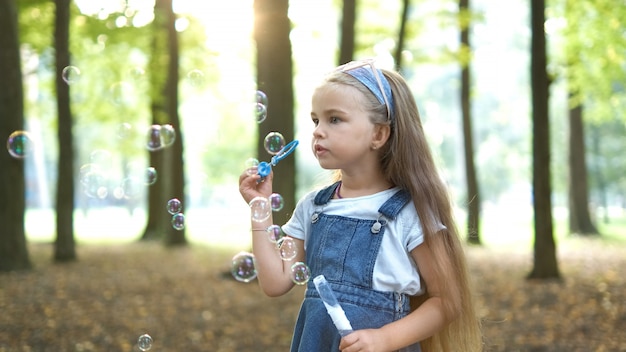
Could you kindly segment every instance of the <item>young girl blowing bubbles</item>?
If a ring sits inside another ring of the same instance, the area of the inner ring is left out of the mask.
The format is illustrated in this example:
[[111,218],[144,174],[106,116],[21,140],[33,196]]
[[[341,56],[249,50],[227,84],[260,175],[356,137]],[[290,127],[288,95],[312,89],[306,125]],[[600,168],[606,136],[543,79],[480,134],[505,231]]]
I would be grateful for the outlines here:
[[[272,216],[264,222],[252,221],[253,245],[259,284],[268,296],[279,296],[288,292],[294,285],[290,268],[293,262],[303,261],[308,264],[312,276],[325,275],[354,330],[344,337],[340,336],[310,280],[308,284],[294,332],[291,350],[316,352],[337,351],[436,351],[469,352],[482,350],[479,323],[474,311],[464,253],[456,228],[448,192],[437,170],[423,130],[415,100],[406,82],[398,73],[375,68],[373,62],[367,60],[348,63],[331,72],[313,94],[311,117],[313,123],[312,150],[322,168],[335,170],[335,182],[325,188],[309,193],[299,201],[291,218],[282,228],[285,234],[295,239],[299,254],[291,261],[284,261],[276,249],[276,245],[267,239],[266,228],[272,224]],[[268,197],[272,192],[272,174],[262,179],[258,175],[245,172],[240,176],[240,192],[247,203],[256,197]]]

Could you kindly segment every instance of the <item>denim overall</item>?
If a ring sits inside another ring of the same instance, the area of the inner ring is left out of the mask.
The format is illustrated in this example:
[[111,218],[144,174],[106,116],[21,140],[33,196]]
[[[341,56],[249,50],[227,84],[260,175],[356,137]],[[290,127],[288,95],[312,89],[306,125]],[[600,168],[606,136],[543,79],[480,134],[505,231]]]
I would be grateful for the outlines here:
[[[335,183],[317,194],[314,201],[317,208],[311,219],[311,233],[307,245],[306,258],[313,277],[323,274],[330,284],[354,330],[370,328],[377,328],[406,316],[410,311],[408,295],[392,292],[385,292],[372,289],[373,274],[374,266],[385,229],[386,222],[394,220],[402,208],[410,199],[410,195],[404,191],[398,191],[379,208],[379,218],[375,220],[357,219],[323,213],[323,207],[332,197],[339,183]],[[291,352],[332,352],[339,351],[338,347],[341,338],[316,290],[312,279],[308,284],[294,331],[294,337],[291,347]],[[420,352],[419,343],[401,350],[408,352]]]

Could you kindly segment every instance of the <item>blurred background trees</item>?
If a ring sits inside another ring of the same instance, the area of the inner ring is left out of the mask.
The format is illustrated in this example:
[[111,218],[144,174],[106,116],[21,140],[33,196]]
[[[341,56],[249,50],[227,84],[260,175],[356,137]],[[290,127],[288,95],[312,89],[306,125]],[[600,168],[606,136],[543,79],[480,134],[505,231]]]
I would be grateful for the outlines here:
[[[325,177],[308,152],[310,93],[322,74],[343,61],[374,56],[382,67],[399,69],[412,85],[430,141],[459,209],[459,222],[476,241],[488,245],[520,233],[527,238],[545,235],[527,223],[531,221],[545,229],[548,242],[569,233],[611,235],[611,222],[623,222],[626,164],[623,159],[626,64],[625,9],[605,0],[553,0],[542,6],[545,17],[531,32],[531,6],[536,2],[458,1],[415,0],[381,4],[367,0],[300,2],[258,0],[235,4],[201,5],[183,1],[121,2],[24,0],[19,2],[3,1],[0,50],[7,81],[0,94],[2,139],[14,131],[27,130],[33,138],[33,154],[21,160],[4,153],[0,159],[3,199],[15,199],[2,212],[0,251],[3,270],[29,266],[25,240],[57,240],[56,258],[72,258],[73,238],[156,239],[174,245],[210,238],[236,242],[246,237],[247,209],[237,194],[236,181],[247,159],[270,160],[261,143],[268,132],[280,131],[287,140],[301,140],[294,158],[286,158],[277,168],[275,190],[285,198],[285,208],[276,221],[285,221],[299,196]],[[546,35],[546,62],[538,64],[547,75],[541,92],[533,85],[532,91],[545,99],[542,125],[533,125],[531,103],[531,33]],[[175,197],[183,203],[184,227],[174,229],[165,203]],[[269,99],[267,119],[258,124],[253,106],[255,90],[265,91]],[[171,145],[151,148],[152,126],[175,130]],[[531,169],[543,172],[547,188],[532,187]],[[539,224],[531,211],[539,195],[546,203]],[[532,138],[544,143],[533,147],[550,158],[533,159]],[[76,77],[62,77],[64,67],[78,68]],[[54,15],[68,6],[67,19]],[[68,32],[54,34],[64,23]],[[62,35],[69,39],[64,49]]]

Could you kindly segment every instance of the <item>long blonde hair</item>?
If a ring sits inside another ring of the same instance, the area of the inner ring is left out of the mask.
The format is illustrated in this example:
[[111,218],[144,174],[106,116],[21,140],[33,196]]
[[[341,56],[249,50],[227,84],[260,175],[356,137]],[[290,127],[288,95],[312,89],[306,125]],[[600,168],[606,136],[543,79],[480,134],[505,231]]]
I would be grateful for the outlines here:
[[[386,109],[366,87],[350,75],[335,72],[326,77],[325,82],[349,85],[361,91],[367,98],[365,109],[370,112],[370,120],[376,124],[391,124],[391,135],[381,151],[381,166],[385,177],[394,184],[410,193],[422,225],[426,244],[432,249],[433,267],[441,288],[440,296],[446,316],[454,319],[446,327],[433,336],[421,342],[422,351],[459,351],[470,352],[483,350],[480,323],[475,310],[467,265],[464,251],[454,219],[452,203],[448,191],[436,167],[424,132],[416,103],[410,89],[402,76],[394,71],[381,70],[391,87],[394,107],[394,115],[391,122],[387,120]],[[429,297],[428,286],[425,294],[412,299],[412,309],[416,308]],[[446,227],[441,231],[441,223]]]

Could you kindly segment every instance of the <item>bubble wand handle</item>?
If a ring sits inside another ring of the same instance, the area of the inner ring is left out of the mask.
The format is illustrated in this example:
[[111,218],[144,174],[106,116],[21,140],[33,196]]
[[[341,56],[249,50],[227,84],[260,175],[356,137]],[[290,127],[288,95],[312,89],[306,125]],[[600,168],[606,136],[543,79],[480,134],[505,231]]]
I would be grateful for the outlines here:
[[313,279],[313,282],[322,300],[331,319],[338,330],[341,336],[345,336],[349,334],[353,331],[351,324],[347,318],[344,311],[338,301],[330,285],[322,274]]
[[284,146],[276,155],[272,157],[270,162],[260,162],[257,169],[257,173],[260,175],[262,179],[268,176],[271,172],[272,166],[277,166],[278,162],[282,160],[291,154],[299,144],[299,140],[293,140],[293,141]]

